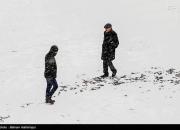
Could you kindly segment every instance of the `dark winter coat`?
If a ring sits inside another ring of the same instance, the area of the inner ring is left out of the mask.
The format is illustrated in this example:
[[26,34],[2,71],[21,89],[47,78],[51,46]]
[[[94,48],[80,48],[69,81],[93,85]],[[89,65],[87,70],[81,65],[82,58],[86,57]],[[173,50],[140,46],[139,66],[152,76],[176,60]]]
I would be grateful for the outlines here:
[[112,30],[111,32],[104,32],[104,40],[102,46],[102,54],[101,59],[103,60],[107,60],[111,61],[115,59],[115,49],[118,47],[119,43],[118,37],[116,32]]
[[55,54],[56,56],[55,52],[51,51],[45,56],[45,70],[44,74],[45,78],[56,78],[57,74],[57,66],[55,58]]

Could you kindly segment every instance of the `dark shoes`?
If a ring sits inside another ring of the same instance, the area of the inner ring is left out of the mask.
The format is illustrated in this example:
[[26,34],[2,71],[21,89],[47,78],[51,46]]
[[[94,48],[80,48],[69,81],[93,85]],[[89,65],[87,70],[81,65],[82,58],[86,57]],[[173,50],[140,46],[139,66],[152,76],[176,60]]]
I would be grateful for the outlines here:
[[52,100],[51,97],[46,97],[46,103],[54,104],[55,100]]
[[104,78],[105,78],[109,76],[109,74],[105,74],[99,77]]
[[[113,70],[112,77],[115,77],[117,73],[117,70],[115,70],[114,72]],[[105,74],[99,77],[104,78],[105,78],[109,76],[109,74]]]
[[112,77],[115,77],[117,73],[117,70],[116,70],[112,73]]

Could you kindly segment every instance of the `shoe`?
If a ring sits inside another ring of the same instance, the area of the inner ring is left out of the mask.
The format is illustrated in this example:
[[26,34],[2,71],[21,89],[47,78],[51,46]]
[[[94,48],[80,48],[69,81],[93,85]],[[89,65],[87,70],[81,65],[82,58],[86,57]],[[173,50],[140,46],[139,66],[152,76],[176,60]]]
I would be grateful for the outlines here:
[[112,73],[112,77],[115,77],[117,73],[117,70],[116,70]]
[[99,77],[104,78],[105,78],[109,76],[109,74],[105,74]]
[[51,97],[46,97],[46,103],[54,104],[55,100],[52,100]]

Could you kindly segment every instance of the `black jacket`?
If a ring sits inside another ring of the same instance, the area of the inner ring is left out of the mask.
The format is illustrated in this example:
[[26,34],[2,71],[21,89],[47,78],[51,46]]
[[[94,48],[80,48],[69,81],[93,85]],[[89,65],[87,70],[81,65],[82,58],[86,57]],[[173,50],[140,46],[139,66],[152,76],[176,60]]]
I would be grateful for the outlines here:
[[45,70],[44,74],[45,78],[56,78],[57,76],[57,66],[55,58],[55,53],[51,51],[45,56]]
[[115,49],[118,47],[119,43],[118,37],[116,32],[112,30],[111,32],[104,32],[104,40],[102,46],[102,54],[101,59],[103,60],[107,60],[111,61],[115,59]]

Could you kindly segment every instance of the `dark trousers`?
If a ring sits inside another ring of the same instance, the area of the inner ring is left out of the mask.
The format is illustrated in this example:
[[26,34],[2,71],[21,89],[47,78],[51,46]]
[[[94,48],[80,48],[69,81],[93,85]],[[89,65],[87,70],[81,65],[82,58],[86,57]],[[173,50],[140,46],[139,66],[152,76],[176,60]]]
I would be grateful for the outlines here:
[[109,75],[108,68],[109,66],[110,68],[113,73],[117,71],[112,62],[113,61],[107,60],[103,60],[103,70],[104,74]]
[[55,92],[57,90],[58,86],[57,82],[55,78],[49,79],[50,78],[46,78],[47,83],[46,96],[47,97],[52,97],[52,96]]

